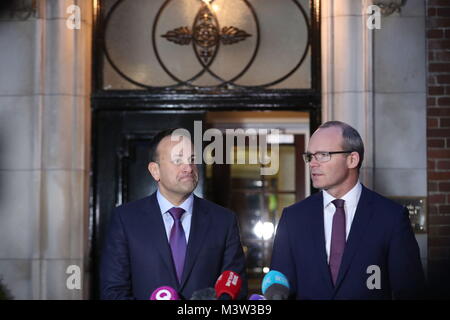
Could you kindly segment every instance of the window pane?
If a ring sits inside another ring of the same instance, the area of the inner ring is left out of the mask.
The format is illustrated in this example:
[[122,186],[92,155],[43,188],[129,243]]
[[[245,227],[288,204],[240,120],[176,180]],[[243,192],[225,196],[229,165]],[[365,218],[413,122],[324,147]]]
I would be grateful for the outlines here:
[[307,89],[311,87],[311,63],[308,36],[311,9],[308,0],[213,0],[208,7],[202,0],[123,0],[103,0],[103,21],[105,42],[104,67],[104,89],[134,89],[175,87],[179,89],[189,89],[193,87],[220,86],[231,89],[238,86],[261,86],[267,88],[282,88]]

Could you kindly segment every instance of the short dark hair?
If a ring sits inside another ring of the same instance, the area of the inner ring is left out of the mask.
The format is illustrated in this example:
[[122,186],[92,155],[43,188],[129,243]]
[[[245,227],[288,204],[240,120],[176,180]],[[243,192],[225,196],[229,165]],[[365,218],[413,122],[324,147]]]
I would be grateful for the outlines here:
[[170,136],[177,130],[182,129],[186,130],[183,128],[169,128],[158,132],[153,138],[150,145],[150,161],[152,162],[156,162],[159,160],[159,156],[157,150],[158,147],[160,143],[165,137]]
[[342,129],[343,143],[342,148],[345,150],[351,150],[359,153],[360,160],[358,166],[358,170],[361,168],[364,157],[364,146],[363,141],[358,131],[351,126],[346,123],[339,121],[329,121],[322,124],[318,129],[321,129],[333,127],[338,127]]

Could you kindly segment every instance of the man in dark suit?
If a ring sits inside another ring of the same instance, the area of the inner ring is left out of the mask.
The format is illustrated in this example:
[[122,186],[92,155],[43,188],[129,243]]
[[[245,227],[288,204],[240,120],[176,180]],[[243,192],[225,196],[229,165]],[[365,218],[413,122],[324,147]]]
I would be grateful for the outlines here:
[[313,185],[321,191],[289,207],[285,208],[277,228],[272,257],[271,268],[279,271],[286,275],[290,283],[292,296],[299,299],[405,299],[422,297],[425,281],[417,243],[405,208],[363,186],[359,181],[359,171],[364,155],[364,146],[359,133],[349,125],[336,121],[324,123],[311,137],[304,158],[309,167]]
[[194,162],[193,148],[191,140],[185,136],[176,134],[175,129],[170,129],[159,133],[152,141],[151,160],[148,166],[149,171],[158,184],[158,190],[150,196],[118,207],[114,210],[102,254],[101,271],[101,299],[148,299],[154,290],[162,286],[171,286],[185,299],[190,299],[194,291],[214,286],[217,279],[223,271],[230,270],[239,273],[243,279],[240,297],[246,297],[247,287],[245,273],[245,260],[240,240],[236,217],[233,212],[192,194],[198,183],[198,170]]

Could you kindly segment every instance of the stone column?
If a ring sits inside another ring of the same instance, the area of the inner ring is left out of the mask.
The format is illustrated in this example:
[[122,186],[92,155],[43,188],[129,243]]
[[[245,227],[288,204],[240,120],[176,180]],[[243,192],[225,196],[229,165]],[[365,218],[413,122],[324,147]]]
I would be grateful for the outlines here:
[[366,9],[368,1],[354,0],[344,0],[340,1],[321,1],[322,15],[321,35],[322,57],[322,121],[339,120],[350,124],[359,131],[365,144],[365,155],[361,175],[361,181],[368,187],[373,187],[373,149],[374,143],[373,104],[372,32],[366,25],[367,18]]
[[[82,283],[88,248],[88,196],[90,128],[90,103],[92,4],[88,1],[69,1],[48,0],[36,2],[37,8],[31,17],[24,21],[9,17],[6,13],[0,23],[0,42],[7,44],[0,52],[1,69],[0,78],[0,186],[0,275],[16,299],[78,299],[86,297],[87,289],[85,285],[81,290],[69,290],[66,286],[66,270],[69,265],[78,265],[82,272]],[[78,5],[81,10],[81,29],[70,30],[65,23],[70,14],[65,11],[70,4]]]
[[[375,190],[385,195],[403,197],[409,196],[416,197],[427,197],[427,187],[426,98],[426,75],[427,58],[426,54],[425,1],[419,0],[407,0],[400,12],[381,18],[381,29],[374,31],[374,98],[375,157],[374,186]],[[427,233],[415,234],[421,250],[423,265],[427,267]]]

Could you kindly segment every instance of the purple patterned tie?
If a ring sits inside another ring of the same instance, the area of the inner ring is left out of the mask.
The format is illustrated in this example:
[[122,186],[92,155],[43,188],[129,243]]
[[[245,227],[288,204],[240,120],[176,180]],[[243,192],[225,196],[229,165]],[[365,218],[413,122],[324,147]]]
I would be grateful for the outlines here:
[[335,285],[339,270],[340,265],[344,250],[346,241],[346,226],[344,206],[345,200],[340,199],[336,199],[332,201],[336,208],[333,218],[330,253],[329,264],[330,269],[332,277],[333,283]]
[[177,277],[180,284],[184,265],[186,250],[186,246],[187,248],[185,233],[181,221],[181,217],[185,211],[184,209],[180,208],[173,207],[168,211],[171,215],[174,220],[170,235],[170,240],[169,240],[172,253],[173,260],[175,265]]

